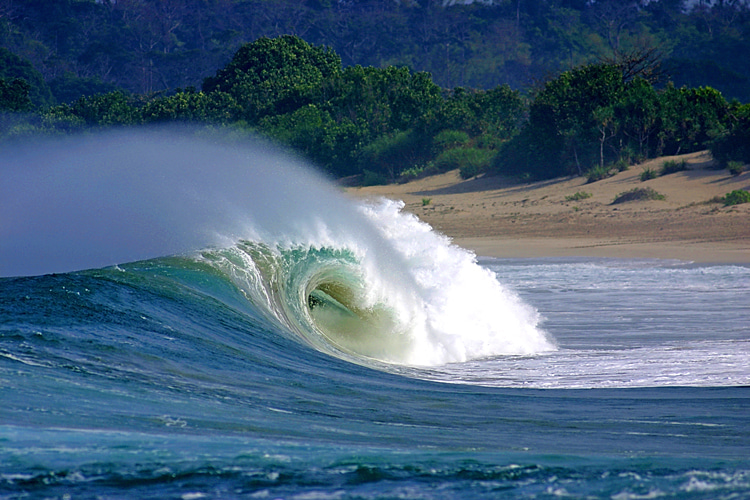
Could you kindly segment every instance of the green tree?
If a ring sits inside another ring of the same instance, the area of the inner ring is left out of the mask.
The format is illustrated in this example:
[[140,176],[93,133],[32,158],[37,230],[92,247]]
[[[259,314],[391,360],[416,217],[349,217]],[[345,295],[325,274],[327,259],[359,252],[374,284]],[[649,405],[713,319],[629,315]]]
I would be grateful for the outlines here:
[[599,153],[599,168],[604,170],[605,158],[605,145],[608,139],[610,139],[616,134],[617,125],[615,118],[613,106],[602,106],[592,111],[592,116],[595,127],[598,133]]
[[659,147],[656,154],[668,154],[673,155],[692,152],[705,148],[716,133],[722,129],[722,125],[728,114],[728,104],[721,94],[717,90],[710,88],[676,88],[669,84],[659,95],[659,101],[661,110],[658,136],[659,140]]
[[26,80],[18,78],[9,81],[0,78],[0,111],[9,111],[14,112],[29,111],[33,106],[29,95],[30,87]]
[[507,85],[501,85],[490,90],[477,92],[473,101],[472,106],[475,110],[479,128],[479,134],[491,134],[503,140],[508,139],[516,134],[520,128],[525,110],[525,104],[518,91],[513,90]]
[[53,105],[55,101],[46,82],[44,80],[40,72],[35,69],[29,62],[19,57],[2,47],[0,47],[0,78],[12,83],[15,79],[23,79],[28,85],[28,96],[33,106],[45,107]]
[[57,102],[69,104],[74,102],[81,97],[89,97],[98,94],[103,94],[119,90],[114,84],[104,82],[97,77],[86,78],[78,77],[70,72],[65,72],[63,75],[54,79],[49,82],[50,89]]
[[721,165],[725,166],[731,161],[739,161],[746,164],[750,163],[750,104],[739,105],[735,104],[730,107],[725,125],[717,134],[710,144],[710,150],[713,156]]
[[62,105],[52,109],[50,115],[60,120],[81,120],[84,125],[91,126],[131,125],[141,122],[137,107],[133,105],[127,95],[120,91],[116,91],[111,93],[81,98],[71,105]]
[[651,148],[654,141],[658,126],[660,109],[659,97],[656,90],[649,82],[641,78],[635,78],[627,87],[621,99],[615,106],[615,119],[619,125],[623,143],[628,152],[635,152],[635,157],[642,159],[650,156],[654,153]]
[[442,100],[440,89],[426,73],[412,73],[407,67],[395,67],[379,68],[356,66],[345,68],[340,75],[330,81],[323,90],[323,98],[335,120],[348,119],[354,122],[362,121],[366,123],[372,138],[388,134],[396,130],[406,130],[414,127],[441,104]]
[[139,112],[144,122],[183,121],[187,121],[217,124],[228,124],[235,121],[240,112],[240,108],[233,97],[228,93],[217,91],[207,94],[203,92],[183,91],[171,96],[152,100],[144,105]]
[[598,163],[600,138],[611,119],[609,115],[605,116],[599,109],[613,107],[621,97],[624,87],[621,70],[614,64],[592,64],[564,72],[558,77],[547,82],[536,94],[529,108],[529,119],[524,128],[525,132],[514,139],[525,143],[520,146],[528,149],[530,155],[525,155],[528,163],[521,168],[536,177],[553,177],[575,172],[582,176],[584,171]]
[[204,92],[222,91],[231,94],[242,108],[245,119],[252,123],[267,115],[288,113],[319,100],[323,81],[332,77],[341,71],[340,57],[330,49],[312,46],[298,37],[286,35],[274,39],[264,38],[242,46],[235,54],[231,61],[213,77],[205,78],[203,85]]
[[469,90],[459,87],[451,91],[434,117],[434,130],[462,130],[475,137],[485,134],[490,134],[501,140],[506,140],[515,135],[520,128],[525,111],[525,104],[518,91],[514,91],[507,85],[502,85],[488,91],[476,90]]
[[389,182],[395,182],[401,172],[422,162],[424,148],[419,136],[413,131],[398,131],[391,134],[383,135],[362,148],[360,155],[360,163],[363,171],[371,171],[386,178]]
[[306,157],[312,160],[329,172],[333,170],[333,156],[335,145],[335,140],[331,133],[335,125],[330,115],[313,104],[309,104],[289,113],[281,115],[269,115],[260,120],[259,129],[275,139],[304,153]]

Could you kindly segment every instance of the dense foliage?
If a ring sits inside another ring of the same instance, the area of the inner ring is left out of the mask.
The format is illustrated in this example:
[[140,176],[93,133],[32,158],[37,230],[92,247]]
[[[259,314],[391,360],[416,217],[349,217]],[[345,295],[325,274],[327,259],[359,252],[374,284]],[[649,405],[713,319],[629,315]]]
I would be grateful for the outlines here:
[[741,105],[733,104],[730,108],[726,119],[721,123],[721,127],[716,135],[710,146],[712,155],[723,165],[726,165],[734,160],[746,164],[750,164],[750,104]]
[[726,158],[720,156],[718,160],[742,159],[739,144],[749,127],[730,111],[738,106],[729,104],[719,92],[711,88],[676,88],[671,84],[658,90],[640,73],[632,74],[626,70],[632,66],[620,63],[600,63],[583,66],[566,72],[544,84],[534,96],[529,107],[529,118],[518,135],[503,145],[495,163],[496,171],[512,174],[527,174],[534,178],[544,178],[572,174],[581,175],[594,169],[600,179],[621,163],[630,164],[651,157],[693,152],[710,147],[718,152],[720,147]]
[[35,133],[71,133],[106,127],[168,122],[190,122],[267,135],[299,150],[334,177],[359,174],[364,183],[389,182],[457,168],[465,179],[489,171],[531,178],[546,178],[569,174],[586,175],[593,181],[634,161],[659,155],[684,153],[711,147],[719,162],[746,161],[750,117],[749,106],[728,102],[713,88],[655,87],[660,67],[650,51],[635,52],[611,61],[578,66],[544,82],[527,97],[505,85],[488,90],[441,89],[426,72],[413,72],[405,67],[343,67],[339,55],[329,48],[314,46],[297,37],[287,35],[271,39],[262,38],[241,47],[227,65],[206,78],[200,90],[191,87],[161,94],[134,95],[118,90],[81,97],[69,104],[41,105],[22,71],[33,74],[24,60],[7,56],[8,77],[0,78],[0,111],[27,111],[27,115],[0,115],[0,136],[6,140]]
[[130,93],[143,94],[175,88],[199,87],[202,80],[227,63],[240,47],[259,38],[295,35],[314,45],[331,47],[341,58],[344,66],[407,66],[416,71],[428,71],[441,88],[465,87],[491,89],[505,82],[518,91],[548,75],[648,47],[658,48],[676,87],[712,86],[728,98],[750,103],[750,9],[747,0],[485,0],[472,2],[445,0],[0,0],[0,45],[27,60],[39,71],[61,104],[75,100],[69,90],[76,88],[84,95],[100,94],[102,84],[112,84]]

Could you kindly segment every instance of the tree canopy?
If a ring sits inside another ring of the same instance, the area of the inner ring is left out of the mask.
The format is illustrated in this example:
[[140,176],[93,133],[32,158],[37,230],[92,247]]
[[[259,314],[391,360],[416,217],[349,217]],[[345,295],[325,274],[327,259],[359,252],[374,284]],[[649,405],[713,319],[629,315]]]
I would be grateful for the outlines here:
[[[503,84],[520,91],[552,74],[648,48],[657,49],[675,86],[714,87],[728,98],[750,103],[750,27],[750,5],[747,1],[621,0],[501,0],[466,2],[435,0],[355,0],[345,1],[305,0],[0,0],[0,45],[31,63],[48,83],[64,77],[70,90],[73,78],[81,79],[82,88],[96,79],[131,93],[144,94],[177,88],[200,87],[202,81],[228,62],[241,46],[259,39],[293,35],[315,46],[334,49],[344,67],[359,65],[366,67],[406,66],[417,72],[429,72],[440,87],[491,89]],[[58,102],[71,102],[70,96],[53,89]]]
[[32,112],[25,121],[0,120],[0,140],[33,133],[67,133],[105,127],[165,122],[192,122],[263,134],[297,149],[333,177],[360,175],[362,182],[391,182],[455,168],[465,177],[495,172],[532,178],[546,178],[567,175],[604,175],[616,164],[629,163],[662,154],[679,154],[712,147],[721,163],[746,158],[747,110],[739,103],[728,103],[720,92],[710,87],[654,86],[657,64],[635,62],[649,60],[649,54],[632,52],[619,59],[581,65],[548,78],[526,96],[504,84],[488,90],[441,89],[429,74],[395,66],[383,67],[341,66],[339,55],[330,48],[311,45],[298,37],[287,35],[272,39],[262,38],[241,47],[229,62],[205,80],[202,90],[189,87],[164,93],[132,94],[119,90],[80,97],[73,102],[50,107],[34,107],[30,97],[31,86],[22,78],[0,79],[0,110]]

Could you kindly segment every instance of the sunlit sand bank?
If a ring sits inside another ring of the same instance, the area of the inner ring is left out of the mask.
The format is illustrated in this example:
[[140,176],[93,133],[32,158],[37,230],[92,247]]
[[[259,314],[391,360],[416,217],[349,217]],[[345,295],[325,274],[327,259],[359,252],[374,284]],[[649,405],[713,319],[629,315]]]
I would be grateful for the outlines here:
[[[750,190],[750,171],[734,177],[725,170],[713,170],[709,153],[695,153],[678,157],[665,157],[634,166],[610,178],[589,184],[581,177],[522,184],[500,177],[483,177],[462,181],[455,171],[403,184],[345,189],[353,197],[386,197],[403,201],[406,209],[453,239],[455,243],[475,251],[479,256],[502,257],[573,257],[654,258],[723,263],[750,263],[750,204],[725,207],[717,198],[737,189]],[[670,159],[686,159],[689,169],[643,182],[639,178],[644,168],[659,170],[663,162]],[[667,199],[611,204],[618,194],[640,187],[651,187]],[[580,191],[591,195],[587,198],[572,200]]]

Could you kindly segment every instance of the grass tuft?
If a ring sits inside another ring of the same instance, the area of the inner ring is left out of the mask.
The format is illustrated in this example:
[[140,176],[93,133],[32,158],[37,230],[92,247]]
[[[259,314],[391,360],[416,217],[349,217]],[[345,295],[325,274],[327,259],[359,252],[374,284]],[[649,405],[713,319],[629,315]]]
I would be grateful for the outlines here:
[[587,171],[586,175],[587,179],[587,183],[591,183],[608,178],[616,174],[617,170],[614,169],[610,166],[603,166],[605,167],[596,166]]
[[584,191],[579,191],[575,193],[576,194],[566,196],[564,201],[577,201],[585,199],[592,197],[592,194]]
[[647,167],[645,168],[644,168],[640,176],[640,180],[643,182],[653,179],[657,178],[659,174],[656,170]]
[[727,165],[727,169],[731,175],[736,176],[740,175],[743,171],[744,169],[744,165],[742,162],[734,161],[730,161]]
[[684,159],[679,161],[675,160],[670,160],[664,161],[661,168],[660,175],[666,175],[674,173],[681,171],[687,170],[687,163]]

